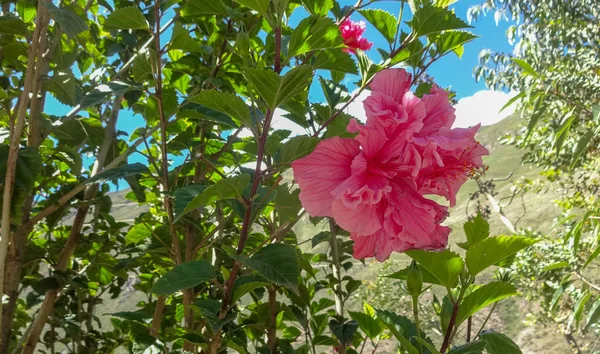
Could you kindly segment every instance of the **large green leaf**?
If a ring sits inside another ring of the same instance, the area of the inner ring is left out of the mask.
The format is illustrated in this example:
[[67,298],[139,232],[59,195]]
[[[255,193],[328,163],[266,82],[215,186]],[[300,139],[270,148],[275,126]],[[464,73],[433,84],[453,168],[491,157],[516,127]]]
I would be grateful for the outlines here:
[[252,120],[248,106],[244,102],[240,97],[234,94],[213,90],[201,91],[198,95],[190,98],[190,101],[197,103],[203,106],[227,115],[248,127],[252,127]]
[[464,52],[464,44],[468,43],[479,36],[467,31],[445,31],[437,36],[435,39],[436,48],[439,55],[443,55],[451,51],[454,51],[456,55],[460,58]]
[[338,27],[331,18],[320,16],[310,16],[301,21],[291,34],[289,43],[288,56],[292,57],[320,49],[335,48],[342,48],[344,44]]
[[455,287],[458,282],[459,275],[462,273],[464,266],[462,259],[459,255],[449,250],[445,250],[441,252],[430,252],[419,250],[406,251],[406,254],[413,259],[436,278],[437,278],[440,284],[449,288]]
[[358,328],[358,324],[354,321],[350,321],[342,323],[336,320],[331,320],[329,323],[329,327],[331,331],[338,339],[342,345],[346,345],[352,342],[352,338],[354,335]]
[[465,296],[460,305],[456,320],[456,326],[458,326],[468,318],[487,306],[504,299],[518,294],[517,289],[512,284],[503,282],[492,282],[478,288],[466,296]]
[[175,49],[179,49],[185,52],[205,52],[197,41],[190,35],[188,30],[180,23],[174,23],[171,39],[169,43],[169,47],[171,50]]
[[[236,176],[222,179],[213,185],[207,188],[200,194],[196,196],[184,207],[182,212],[177,215],[177,219],[181,218],[184,215],[195,209],[208,205],[216,201],[226,199],[232,199],[241,198],[243,191],[250,181],[250,176],[246,174]],[[182,205],[180,205],[178,210],[180,210]]]
[[193,199],[200,195],[207,187],[204,185],[196,184],[192,184],[176,190],[174,194],[174,214],[177,221],[185,212],[186,207],[191,203]]
[[27,35],[27,27],[24,21],[11,13],[7,13],[0,17],[0,34],[15,35]]
[[269,285],[269,282],[266,282],[264,278],[256,275],[246,275],[237,278],[235,282],[233,295],[231,302],[235,303],[245,295],[257,289],[265,287]]
[[496,332],[492,330],[481,331],[480,337],[486,342],[486,349],[489,354],[522,354],[522,352],[519,348],[517,344],[512,341],[509,337],[501,333]]
[[[43,167],[42,158],[38,150],[34,148],[20,148],[17,159],[15,185],[19,188],[27,191],[34,187],[35,182]],[[4,185],[4,181],[6,177],[9,151],[9,145],[0,145],[0,185]]]
[[472,275],[476,275],[485,269],[515,254],[521,250],[537,242],[535,239],[519,236],[500,236],[496,237],[490,237],[480,241],[474,245],[470,247],[466,254],[466,265],[469,271]]
[[414,35],[421,36],[448,30],[453,30],[467,28],[472,28],[468,24],[458,17],[451,11],[444,8],[432,6],[424,6],[424,7],[417,9],[413,16],[413,18],[408,22],[413,31]]
[[109,15],[104,23],[104,30],[110,31],[112,30],[116,30],[139,29],[144,30],[149,28],[148,23],[141,11],[137,7],[133,6],[126,7],[117,9]]
[[384,328],[381,322],[365,313],[349,311],[349,314],[352,319],[357,322],[361,330],[371,339],[375,339],[382,332]]
[[148,168],[144,165],[140,163],[136,163],[132,164],[128,164],[119,166],[102,172],[92,177],[85,181],[86,184],[106,182],[107,181],[113,181],[132,175],[140,174],[148,172]]
[[67,36],[71,38],[84,31],[88,30],[88,25],[81,17],[77,16],[74,12],[67,8],[59,8],[55,6],[52,2],[46,1],[42,3],[48,8],[48,11],[56,22]]
[[209,262],[205,260],[195,260],[178,265],[169,271],[155,283],[152,289],[152,292],[158,295],[169,295],[181,290],[191,288],[196,286],[203,282],[208,282],[216,276],[215,270]]
[[280,223],[282,224],[286,222],[294,222],[298,217],[298,213],[302,207],[299,198],[299,189],[296,189],[290,193],[289,189],[284,186],[278,186],[275,198],[275,208],[279,217]]
[[[439,285],[444,286],[438,278],[437,278],[421,265],[417,265],[421,273],[423,282],[426,283]],[[386,277],[394,279],[404,280],[406,281],[408,277],[408,274],[410,267],[407,267],[403,269],[386,276]]]
[[70,73],[57,72],[50,78],[44,82],[44,86],[45,90],[51,92],[54,97],[60,102],[66,105],[71,106],[75,106],[77,103],[77,98],[78,84],[76,78]]
[[394,15],[386,11],[379,9],[367,9],[365,10],[359,10],[360,14],[376,28],[384,37],[389,43],[393,43],[395,39],[397,27],[397,20]]
[[227,11],[223,4],[221,0],[189,0],[183,7],[181,11],[182,16],[188,17],[207,16],[212,16],[216,15],[219,16],[226,15]]
[[305,9],[312,15],[319,15],[326,16],[331,9],[334,5],[332,0],[302,0],[302,2],[305,6]]
[[285,244],[269,244],[261,249],[250,257],[243,254],[235,257],[245,265],[255,271],[267,280],[287,287],[297,292],[298,280],[300,273],[300,269],[298,263],[296,249],[292,246]]
[[28,1],[24,0],[19,0],[16,4],[16,9],[19,16],[24,22],[28,24],[34,22],[36,14],[36,6]]
[[130,228],[125,238],[126,244],[136,244],[143,240],[151,237],[153,232],[150,227],[142,223],[137,224]]
[[306,136],[298,136],[291,139],[282,146],[275,158],[276,163],[289,163],[306,155],[313,151],[319,142],[317,138]]
[[261,15],[265,16],[268,14],[269,10],[269,6],[270,0],[234,0],[239,4],[249,8],[256,11]]
[[274,71],[250,68],[244,70],[246,78],[256,91],[265,101],[272,110],[306,90],[312,78],[312,68],[307,65],[301,65],[293,68],[283,76],[280,76]]
[[389,311],[380,310],[376,309],[377,318],[381,320],[400,343],[401,347],[409,354],[419,354],[419,350],[410,342],[410,338],[417,333],[414,325],[408,318],[401,316]]
[[358,69],[356,63],[349,54],[343,52],[343,51],[335,49],[330,50],[324,50],[319,52],[316,56],[313,64],[316,69],[330,70],[334,72],[356,74],[358,74]]
[[583,330],[587,330],[591,325],[598,323],[600,319],[600,298],[598,298],[594,303],[591,308],[588,314],[588,316]]

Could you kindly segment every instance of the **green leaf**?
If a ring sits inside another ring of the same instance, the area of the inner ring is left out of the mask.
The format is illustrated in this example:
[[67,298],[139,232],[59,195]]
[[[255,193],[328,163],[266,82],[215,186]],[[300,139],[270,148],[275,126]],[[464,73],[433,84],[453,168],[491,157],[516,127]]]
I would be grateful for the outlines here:
[[584,155],[587,150],[587,146],[588,146],[590,140],[595,136],[594,131],[590,130],[580,139],[578,143],[572,156],[571,161],[570,170],[572,171],[581,157]]
[[482,354],[486,346],[486,342],[482,340],[477,340],[454,348],[447,353],[450,354]]
[[492,330],[481,331],[480,337],[486,342],[486,349],[489,354],[522,354],[522,352],[517,345],[507,336],[501,333],[496,332]]
[[258,12],[261,15],[266,17],[269,12],[269,6],[270,0],[234,0],[239,4],[249,8]]
[[319,76],[319,81],[323,91],[324,95],[329,106],[333,110],[339,104],[342,96],[342,92],[346,91],[344,87],[332,81]]
[[294,67],[283,76],[279,76],[274,71],[250,68],[245,69],[244,73],[250,84],[254,87],[256,91],[265,101],[270,108],[274,109],[299,94],[306,90],[312,78],[312,68],[307,65],[302,65]]
[[132,66],[132,73],[136,82],[143,82],[145,79],[152,78],[152,68],[148,57],[142,54],[138,54],[134,60]]
[[221,330],[224,325],[232,321],[236,318],[236,314],[233,312],[229,312],[222,320],[220,316],[221,302],[213,299],[199,299],[194,302],[192,306],[209,324],[211,328],[214,332]]
[[210,16],[223,16],[227,14],[227,11],[223,4],[221,0],[189,0],[183,7],[181,11],[182,16],[187,17]]
[[169,271],[155,283],[152,289],[152,292],[158,295],[169,295],[181,290],[194,287],[204,282],[207,282],[213,279],[216,275],[215,271],[210,262],[203,260],[195,260],[178,265]]
[[248,106],[244,102],[240,97],[232,93],[227,93],[215,90],[206,90],[191,98],[190,101],[194,102],[213,110],[220,112],[229,116],[240,123],[248,127],[253,127],[252,120]]
[[318,345],[327,346],[334,346],[338,345],[338,342],[333,338],[328,336],[320,335],[313,338],[312,344],[316,346]]
[[300,273],[300,269],[298,263],[296,249],[290,245],[284,244],[269,244],[261,249],[250,257],[243,254],[236,256],[235,258],[251,269],[255,271],[267,280],[287,287],[297,292],[298,280]]
[[352,319],[357,322],[361,330],[371,339],[375,339],[384,329],[381,323],[376,319],[366,314],[358,312],[348,311],[349,314]]
[[104,23],[104,30],[109,31],[114,30],[118,30],[137,29],[144,30],[149,29],[148,23],[142,13],[136,6],[126,7],[117,9],[109,15]]
[[358,328],[358,323],[355,321],[350,321],[343,323],[341,323],[336,320],[331,320],[329,323],[329,327],[332,332],[344,346],[352,342],[352,338],[357,330]]
[[504,299],[518,294],[517,289],[511,284],[503,282],[492,282],[478,288],[466,296],[465,296],[460,305],[456,320],[456,326],[458,326],[468,318],[487,306]]
[[234,303],[240,299],[246,294],[257,289],[265,287],[269,285],[269,282],[267,282],[261,277],[254,275],[250,275],[248,276],[242,276],[237,278],[235,282],[234,292],[232,298],[231,302]]
[[133,164],[127,164],[123,165],[107,170],[102,171],[102,172],[92,177],[85,181],[86,184],[96,183],[100,183],[108,181],[114,181],[132,175],[140,174],[149,172],[148,168],[144,165],[140,163],[135,163]]
[[143,224],[136,224],[131,228],[129,230],[125,238],[126,244],[136,244],[143,240],[147,239],[151,237],[153,231],[147,225]]
[[462,247],[467,249],[480,241],[485,239],[489,237],[490,231],[490,227],[488,221],[485,219],[478,213],[475,217],[467,221],[463,226],[465,233],[467,238],[466,247]]
[[500,110],[498,113],[500,113],[512,105],[516,102],[521,100],[526,96],[524,92],[520,92],[520,93],[511,98]]
[[331,236],[330,232],[324,231],[323,231],[312,237],[311,242],[311,248],[313,248],[319,244],[323,242],[329,242],[330,238],[331,240]]
[[332,9],[333,5],[333,0],[302,0],[306,10],[312,15],[318,15],[327,16],[328,12]]
[[54,97],[60,102],[64,104],[69,106],[73,106],[77,105],[77,90],[78,86],[77,81],[73,75],[69,73],[65,73],[59,72],[54,75],[49,79],[44,82],[44,87],[47,91],[51,92]]
[[589,311],[585,326],[584,325],[584,330],[586,330],[593,324],[597,323],[600,319],[600,298],[598,298],[594,303]]
[[375,309],[377,316],[386,326],[394,336],[400,343],[401,346],[410,354],[419,354],[419,350],[408,340],[414,335],[416,335],[416,329],[413,323],[407,318],[403,316],[400,316],[392,312]]
[[275,196],[275,208],[279,217],[280,224],[284,224],[286,222],[294,222],[298,217],[298,213],[302,207],[300,203],[299,196],[299,189],[296,189],[290,193],[287,187],[283,186],[279,186],[277,189],[277,192]]
[[542,269],[542,272],[544,272],[557,269],[564,268],[569,266],[569,264],[570,263],[562,261],[564,262],[558,262],[551,264],[547,266]]
[[275,161],[281,164],[290,163],[295,160],[307,155],[313,151],[319,142],[317,138],[306,136],[298,136],[291,139],[282,146],[278,153],[275,157]]
[[569,133],[572,124],[576,117],[571,110],[571,112],[567,114],[563,120],[563,122],[555,137],[555,143],[556,151],[557,155],[559,155],[563,145]]
[[539,77],[539,74],[535,71],[531,65],[524,60],[523,59],[515,58],[511,58],[511,61],[520,67],[525,74],[530,75],[534,77]]
[[123,82],[118,81],[114,81],[107,84],[100,85],[86,95],[83,99],[80,104],[80,110],[93,106],[104,103],[112,97],[116,95],[124,94],[133,89],[137,89],[137,87],[131,85]]
[[152,319],[152,315],[150,314],[139,311],[131,312],[125,311],[123,311],[119,312],[106,314],[115,317],[121,318],[126,320],[138,322],[143,324],[147,324]]
[[569,330],[575,321],[575,328],[578,328],[580,323],[583,316],[585,307],[592,294],[591,292],[587,291],[580,296],[574,306],[567,326],[567,330]]
[[[28,23],[33,23],[36,15],[36,8],[32,3],[27,0],[19,0],[16,5],[16,9],[20,17],[25,23],[30,24]],[[2,21],[1,19],[0,22]]]
[[88,30],[89,28],[86,22],[72,11],[67,8],[59,8],[55,6],[52,2],[43,2],[43,4],[48,10],[52,17],[58,24],[65,34],[70,38],[72,38],[76,36],[80,33]]
[[288,51],[288,58],[290,58],[316,50],[332,48],[341,48],[344,46],[340,31],[333,19],[321,16],[311,16],[302,20],[294,30],[290,37]]
[[207,187],[204,185],[196,184],[192,184],[176,190],[174,194],[174,208],[175,220],[178,220],[182,214],[184,214],[186,208],[192,200],[203,192]]
[[27,27],[24,21],[12,14],[8,13],[0,17],[0,34],[15,35],[23,35],[23,36],[27,34]]
[[190,35],[188,30],[180,23],[176,22],[174,25],[171,40],[169,44],[169,49],[174,50],[179,49],[185,52],[199,52],[203,53],[205,52],[196,40]]
[[201,194],[194,197],[185,207],[182,212],[178,214],[176,221],[180,218],[191,211],[210,204],[216,201],[226,199],[236,199],[242,196],[243,191],[250,181],[250,175],[246,174],[236,176],[222,179],[204,190]]
[[439,284],[448,288],[452,288],[457,285],[459,276],[462,272],[464,267],[463,261],[459,255],[449,250],[445,250],[441,252],[430,252],[419,250],[406,251],[406,254],[413,259],[433,276],[438,279]]
[[443,55],[453,50],[460,59],[464,51],[463,45],[477,38],[478,36],[470,32],[466,31],[445,31],[437,36],[435,39],[436,48],[439,55]]
[[422,36],[443,31],[460,29],[465,28],[473,28],[458,17],[451,11],[445,8],[430,6],[424,6],[424,7],[417,9],[412,18],[408,23],[412,29],[415,36]]
[[594,251],[589,255],[583,267],[584,268],[585,268],[595,259],[600,255],[600,245],[598,245]]
[[349,54],[345,53],[340,50],[325,50],[321,51],[317,54],[313,64],[316,69],[330,70],[334,72],[347,73],[354,74],[358,74],[358,69],[356,63]]
[[386,11],[379,9],[367,9],[365,10],[359,10],[360,14],[378,30],[384,37],[389,43],[393,43],[395,39],[397,27],[397,20],[395,16]]
[[424,339],[420,337],[413,337],[416,342],[420,345],[425,347],[431,354],[441,354],[433,345]]
[[485,269],[515,254],[521,250],[537,242],[537,240],[520,236],[498,236],[487,238],[470,247],[466,254],[465,258],[467,267],[471,275],[476,275]]

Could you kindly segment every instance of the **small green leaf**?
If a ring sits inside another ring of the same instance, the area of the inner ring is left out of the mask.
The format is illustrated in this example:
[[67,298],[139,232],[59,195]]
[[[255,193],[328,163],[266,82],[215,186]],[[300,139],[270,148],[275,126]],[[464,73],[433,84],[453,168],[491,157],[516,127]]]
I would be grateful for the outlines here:
[[282,164],[291,162],[302,157],[307,155],[313,151],[319,142],[317,138],[306,136],[298,136],[291,139],[282,146],[278,153],[275,157],[275,161]]
[[30,2],[26,0],[19,0],[18,2],[17,0],[16,8],[19,15],[22,20],[26,23],[33,23],[36,15],[36,7]]
[[152,68],[148,57],[142,54],[138,54],[134,60],[132,66],[132,73],[136,82],[143,82],[145,79],[152,78]]
[[430,252],[419,250],[406,251],[406,254],[413,259],[433,276],[438,279],[439,283],[445,287],[452,288],[457,285],[459,276],[462,272],[464,267],[463,261],[459,255],[449,250],[445,250],[441,252]]
[[410,342],[409,338],[416,336],[417,332],[413,323],[407,318],[403,316],[400,316],[392,312],[375,309],[377,316],[377,318],[381,320],[400,343],[401,346],[410,354],[419,354],[419,350]]
[[307,65],[301,65],[295,67],[289,71],[283,76],[279,76],[274,71],[250,68],[245,69],[244,73],[250,84],[254,87],[256,91],[265,101],[272,110],[306,90],[312,78],[312,68]]
[[221,302],[217,300],[211,299],[198,299],[193,303],[192,307],[207,321],[214,332],[221,330],[224,325],[232,321],[236,318],[236,314],[234,312],[230,312],[222,319],[220,315],[221,306]]
[[504,299],[518,294],[517,289],[511,284],[503,282],[492,282],[478,288],[465,297],[461,303],[459,309],[456,319],[456,326],[458,326],[468,318],[487,306]]
[[55,6],[52,2],[43,2],[44,6],[49,9],[48,11],[56,22],[67,36],[71,38],[75,37],[76,35],[89,29],[87,23],[83,19],[67,8],[59,8]]
[[27,27],[24,21],[12,14],[8,13],[0,17],[0,34],[13,35],[23,35],[23,36],[27,34]]
[[267,282],[261,277],[254,275],[250,275],[246,276],[242,276],[237,278],[235,282],[234,292],[232,298],[232,303],[235,303],[245,295],[257,289],[265,287],[269,285],[269,282]]
[[297,292],[298,280],[300,273],[300,269],[298,263],[296,249],[290,245],[284,244],[269,244],[261,249],[250,257],[243,254],[236,256],[235,258],[251,269],[255,271],[267,280],[287,287]]
[[148,23],[141,11],[136,6],[132,6],[117,9],[109,15],[104,23],[104,30],[109,31],[114,30],[118,30],[137,29],[144,30],[149,29]]
[[136,244],[143,240],[150,238],[152,235],[152,230],[147,225],[143,224],[137,224],[130,228],[125,238],[126,244]]
[[205,260],[195,260],[178,265],[169,271],[155,283],[152,289],[152,292],[158,295],[169,295],[181,290],[194,287],[204,282],[208,282],[216,276],[215,270],[209,262]]
[[562,261],[564,262],[558,262],[551,264],[547,266],[542,269],[542,272],[544,272],[557,269],[564,268],[569,266],[569,264],[570,263]]
[[555,143],[556,151],[557,155],[559,155],[563,145],[569,133],[572,124],[576,117],[572,111],[566,115],[560,128],[556,134],[555,139]]
[[227,14],[227,11],[223,4],[221,0],[189,0],[183,7],[181,11],[181,15],[185,17],[212,16],[223,16]]
[[378,30],[384,37],[389,43],[393,43],[395,39],[397,27],[397,20],[394,15],[386,11],[379,9],[367,9],[365,10],[359,10],[360,14]]
[[305,6],[305,9],[312,15],[318,15],[327,16],[329,10],[331,10],[334,5],[332,0],[302,0],[302,2]]
[[191,101],[213,110],[220,112],[229,116],[235,120],[248,127],[253,127],[252,120],[248,106],[244,102],[240,97],[234,94],[213,90],[207,90],[189,99]]
[[169,45],[169,50],[174,50],[178,49],[187,52],[199,52],[203,53],[205,52],[200,45],[189,33],[189,32],[180,22],[176,22],[173,28],[172,36]]
[[174,209],[175,219],[178,220],[182,214],[184,214],[186,208],[192,200],[203,192],[207,187],[204,185],[196,184],[192,184],[176,190],[174,194]]
[[298,196],[299,194],[299,189],[296,189],[290,193],[287,187],[283,186],[279,186],[277,189],[277,192],[275,196],[275,208],[279,217],[279,220],[282,225],[286,222],[294,222],[298,217],[298,213],[302,207]]
[[485,269],[515,254],[521,250],[537,242],[537,240],[520,236],[499,236],[497,237],[490,237],[483,240],[470,247],[466,254],[465,258],[467,267],[471,275],[476,275]]
[[408,23],[412,29],[415,36],[422,36],[443,31],[460,29],[465,28],[473,28],[456,16],[456,14],[449,10],[444,8],[431,6],[425,6],[417,9],[412,18]]
[[301,21],[291,34],[289,43],[288,56],[290,58],[316,50],[332,48],[342,48],[344,45],[338,26],[334,23],[333,19],[321,16],[311,16]]
[[592,325],[597,323],[600,319],[600,298],[598,298],[594,303],[589,311],[585,326],[584,325],[584,330],[586,330]]
[[539,77],[539,74],[535,71],[531,65],[524,60],[523,59],[515,58],[511,58],[511,61],[520,67],[525,74],[530,75],[534,77]]
[[77,98],[78,84],[76,78],[70,73],[64,73],[60,72],[55,74],[49,79],[44,82],[44,87],[47,91],[51,92],[54,97],[59,101],[64,104],[69,106],[73,106],[77,105]]
[[316,56],[315,60],[313,64],[316,69],[330,70],[334,72],[355,74],[359,74],[358,73],[357,65],[350,55],[339,50],[324,50],[319,52]]
[[191,211],[210,204],[216,201],[226,199],[236,199],[241,197],[244,189],[250,181],[250,175],[246,174],[236,176],[222,179],[213,185],[207,188],[200,194],[194,197],[185,207],[182,212],[178,214],[177,219],[190,212]]
[[270,1],[268,0],[234,0],[238,3],[253,10],[257,11],[260,15],[265,16],[269,13],[269,5]]
[[454,348],[447,353],[450,354],[482,354],[486,346],[486,342],[482,340],[477,340]]
[[572,156],[570,168],[571,172],[572,171],[581,157],[584,155],[587,150],[587,147],[591,139],[595,136],[594,131],[589,130],[581,139],[580,139],[578,143]]
[[413,337],[416,342],[420,345],[424,346],[430,353],[431,354],[441,354],[433,345],[424,339],[420,337]]
[[329,323],[329,327],[332,332],[338,339],[342,345],[346,345],[352,342],[352,338],[354,334],[358,328],[358,323],[355,321],[350,321],[343,323],[341,323],[336,320],[331,320]]
[[357,322],[360,328],[370,339],[375,339],[383,331],[384,327],[380,321],[366,314],[358,312],[349,311],[348,313],[353,320]]
[[100,183],[108,181],[113,181],[124,178],[131,175],[146,173],[148,172],[148,168],[144,165],[140,163],[135,163],[133,164],[128,164],[119,166],[111,169],[105,170],[94,176],[85,181],[86,184],[96,183]]
[[338,342],[333,338],[328,336],[320,335],[313,338],[312,344],[316,346],[318,345],[325,346],[334,346],[338,345]]
[[152,315],[150,314],[139,311],[131,312],[126,311],[122,311],[122,312],[111,313],[107,314],[107,315],[120,318],[131,321],[138,322],[143,324],[147,324],[152,319]]
[[584,268],[585,268],[595,259],[600,255],[600,245],[598,245],[594,251],[589,255],[583,267]]
[[516,102],[521,100],[526,96],[524,92],[520,92],[520,93],[511,98],[500,110],[498,113],[500,113],[512,105]]
[[311,248],[313,248],[319,244],[323,242],[329,242],[331,236],[330,232],[324,231],[323,231],[312,237],[311,242]]
[[459,58],[462,56],[464,50],[463,45],[477,38],[478,36],[470,32],[466,31],[445,31],[437,36],[435,39],[435,42],[438,55],[443,55],[453,50]]
[[114,81],[107,84],[100,85],[88,93],[83,99],[80,104],[80,110],[84,110],[86,108],[100,104],[105,102],[115,95],[119,95],[124,94],[133,89],[139,88],[126,83],[118,81]]
[[578,328],[580,323],[583,316],[585,307],[592,294],[591,292],[587,291],[580,296],[574,306],[567,326],[567,330],[569,330],[573,324],[573,321],[575,324],[575,328]]
[[503,334],[496,332],[492,330],[481,331],[480,337],[486,342],[486,348],[489,354],[522,354],[522,352],[519,348],[510,338]]
[[[422,266],[418,265],[420,271],[423,279],[424,283],[434,284],[444,286],[439,279],[438,279]],[[407,280],[408,276],[409,267],[406,268],[386,276],[389,278],[403,280]]]
[[485,239],[489,237],[490,231],[490,227],[488,221],[485,219],[478,212],[477,216],[466,222],[463,227],[467,238],[467,249],[480,241]]

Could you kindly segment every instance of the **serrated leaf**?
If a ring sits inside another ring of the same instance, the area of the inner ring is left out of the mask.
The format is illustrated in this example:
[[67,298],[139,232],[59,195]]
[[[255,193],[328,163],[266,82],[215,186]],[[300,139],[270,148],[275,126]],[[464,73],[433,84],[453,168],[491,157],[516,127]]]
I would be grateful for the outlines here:
[[138,29],[142,30],[149,29],[148,23],[141,11],[137,7],[133,6],[121,8],[115,10],[109,15],[104,23],[104,30],[108,31],[115,30]]
[[316,55],[315,60],[313,64],[316,69],[330,70],[334,72],[347,73],[354,74],[358,74],[358,69],[356,63],[348,53],[345,53],[340,50],[323,50]]
[[132,66],[132,72],[135,82],[142,82],[147,79],[152,77],[152,68],[149,60],[146,56],[142,54],[138,54],[134,60]]
[[225,114],[242,124],[248,127],[252,127],[253,126],[249,108],[240,97],[234,94],[213,90],[201,91],[198,95],[197,95],[189,99],[191,101],[199,104],[205,107]]
[[422,36],[443,31],[467,28],[473,28],[458,17],[451,11],[445,8],[430,6],[424,6],[424,7],[416,9],[412,19],[408,22],[415,36]]
[[248,267],[255,271],[267,280],[289,288],[297,292],[298,280],[300,273],[300,269],[298,263],[296,249],[290,245],[284,244],[269,244],[261,249],[250,257],[243,254],[234,257]]
[[260,15],[265,16],[268,14],[269,10],[269,5],[270,1],[268,0],[234,0],[239,4],[249,8],[258,12]]
[[332,81],[319,76],[319,81],[325,97],[327,102],[329,106],[333,111],[338,104],[342,96],[342,92],[345,92],[345,88],[338,84]]
[[174,208],[175,219],[178,220],[183,213],[184,213],[185,209],[193,199],[202,193],[207,187],[204,185],[197,184],[193,184],[177,189],[174,194]]
[[467,221],[463,226],[467,239],[466,245],[463,248],[467,249],[478,242],[485,239],[489,237],[490,231],[490,227],[488,222],[478,213],[475,217]]
[[457,285],[459,276],[462,272],[464,267],[463,261],[459,255],[448,250],[445,250],[441,252],[430,252],[419,250],[412,250],[405,253],[413,259],[436,278],[437,278],[440,284],[451,289]]
[[152,289],[152,292],[158,295],[169,295],[181,290],[191,288],[196,286],[203,282],[208,282],[216,276],[215,270],[209,262],[205,260],[195,260],[178,265],[169,271],[155,283]]
[[386,326],[398,341],[399,341],[401,346],[410,354],[419,354],[418,349],[408,339],[417,334],[414,324],[407,318],[403,316],[400,316],[392,312],[375,309],[377,316]]
[[279,217],[280,224],[284,224],[286,222],[294,222],[298,217],[298,213],[302,207],[300,203],[299,196],[299,189],[296,189],[290,193],[287,187],[283,186],[279,186],[277,189],[277,192],[275,196],[275,208]]
[[539,74],[535,71],[531,65],[524,60],[523,59],[515,58],[511,58],[511,61],[521,68],[524,73],[528,75],[530,75],[534,77],[539,77]]
[[107,181],[114,181],[126,177],[126,176],[140,174],[149,172],[148,168],[144,165],[140,163],[135,163],[133,164],[129,164],[123,165],[107,170],[101,172],[85,181],[86,184],[106,182]]
[[47,91],[51,92],[54,97],[60,102],[66,105],[73,106],[77,105],[77,81],[72,74],[59,72],[54,75],[50,78],[44,82],[44,87]]
[[477,38],[478,36],[470,32],[466,31],[446,31],[436,36],[435,41],[437,51],[439,55],[443,55],[453,50],[459,58],[463,55],[461,50],[465,44]]
[[250,181],[250,175],[243,174],[237,176],[221,179],[216,183],[207,188],[200,194],[195,197],[188,203],[180,214],[175,218],[177,220],[191,211],[210,204],[216,201],[226,199],[236,199],[241,197],[244,189]]
[[288,57],[290,58],[316,50],[332,48],[342,48],[344,44],[338,27],[332,19],[321,16],[311,16],[302,20],[294,30],[290,37],[288,51]]
[[520,236],[499,236],[487,238],[470,247],[466,254],[466,265],[471,275],[476,275],[485,269],[515,254],[521,250],[536,243],[538,240]]
[[353,320],[357,322],[360,328],[370,339],[375,339],[383,331],[384,327],[380,321],[366,314],[358,312],[349,311],[348,313]]
[[119,81],[114,81],[107,84],[100,85],[93,90],[86,94],[80,104],[80,110],[84,110],[86,108],[100,104],[105,102],[114,96],[124,94],[133,89],[137,88],[129,84]]
[[522,354],[522,352],[516,344],[510,338],[505,335],[501,333],[496,332],[492,330],[481,331],[480,337],[486,342],[486,349],[489,354]]
[[334,5],[333,0],[302,0],[306,10],[312,15],[318,15],[327,16],[329,10],[331,10]]
[[23,35],[23,36],[27,34],[27,27],[24,21],[12,14],[8,13],[0,17],[0,34],[13,35]]
[[178,49],[187,52],[205,52],[200,45],[189,33],[187,29],[183,27],[182,23],[175,23],[169,45],[169,50],[174,50]]
[[394,15],[386,11],[379,9],[367,9],[365,10],[359,10],[360,14],[378,30],[384,37],[389,43],[393,43],[395,39],[397,27],[397,20]]
[[244,73],[247,79],[257,92],[265,101],[270,108],[274,109],[283,104],[295,96],[306,90],[312,78],[312,68],[307,65],[301,65],[293,68],[283,76],[280,76],[274,71],[250,68],[245,69]]
[[579,160],[585,153],[587,149],[589,143],[591,139],[595,136],[594,131],[590,130],[580,139],[578,143],[572,156],[571,161],[570,170],[573,170]]
[[55,6],[52,2],[43,2],[44,5],[48,10],[52,17],[58,24],[63,31],[69,38],[73,38],[78,34],[82,32],[87,31],[89,28],[86,22],[72,11],[67,8],[59,8]]
[[130,228],[125,238],[126,244],[136,244],[143,240],[147,239],[151,237],[153,231],[149,227],[144,224],[137,224]]
[[183,7],[181,11],[182,16],[186,17],[209,16],[213,15],[222,16],[226,15],[227,11],[224,6],[221,0],[189,0]]
[[307,155],[313,151],[319,142],[317,138],[306,136],[298,136],[291,139],[282,146],[278,153],[275,157],[275,161],[280,164],[289,163],[295,160]]
[[470,293],[469,295],[465,296],[460,305],[456,320],[456,326],[458,326],[468,318],[487,306],[504,299],[518,294],[517,289],[511,284],[503,282],[493,282],[482,286]]
[[[423,282],[426,283],[439,285],[444,286],[441,281],[437,278],[421,265],[416,265],[421,273]],[[403,269],[386,276],[389,278],[403,280],[407,280],[410,267],[407,267]]]

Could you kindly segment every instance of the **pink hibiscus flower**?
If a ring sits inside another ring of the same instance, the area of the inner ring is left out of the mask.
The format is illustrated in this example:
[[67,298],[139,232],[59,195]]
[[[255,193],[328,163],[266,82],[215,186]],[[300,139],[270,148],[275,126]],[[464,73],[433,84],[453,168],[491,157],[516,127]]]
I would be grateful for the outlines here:
[[456,192],[468,178],[472,169],[482,165],[481,156],[488,152],[473,138],[479,126],[468,129],[450,129],[455,117],[446,92],[434,86],[430,94],[420,99],[409,90],[413,78],[402,69],[388,69],[377,74],[371,85],[372,94],[364,103],[368,121],[364,125],[354,120],[348,125],[348,131],[358,133],[354,139],[332,138],[322,141],[311,154],[292,163],[295,179],[300,187],[300,201],[309,214],[315,216],[332,217],[355,241],[354,256],[360,259],[373,256],[382,261],[388,258],[392,251],[401,252],[412,249],[440,249],[446,246],[450,228],[441,225],[448,212],[448,208],[424,197],[427,193],[447,197],[454,204]]
[[369,50],[372,46],[373,43],[362,37],[363,33],[365,32],[366,26],[365,21],[354,22],[348,19],[347,19],[340,25],[340,29],[344,42],[344,44],[348,47],[343,50],[347,52],[356,53],[356,49],[365,50]]

